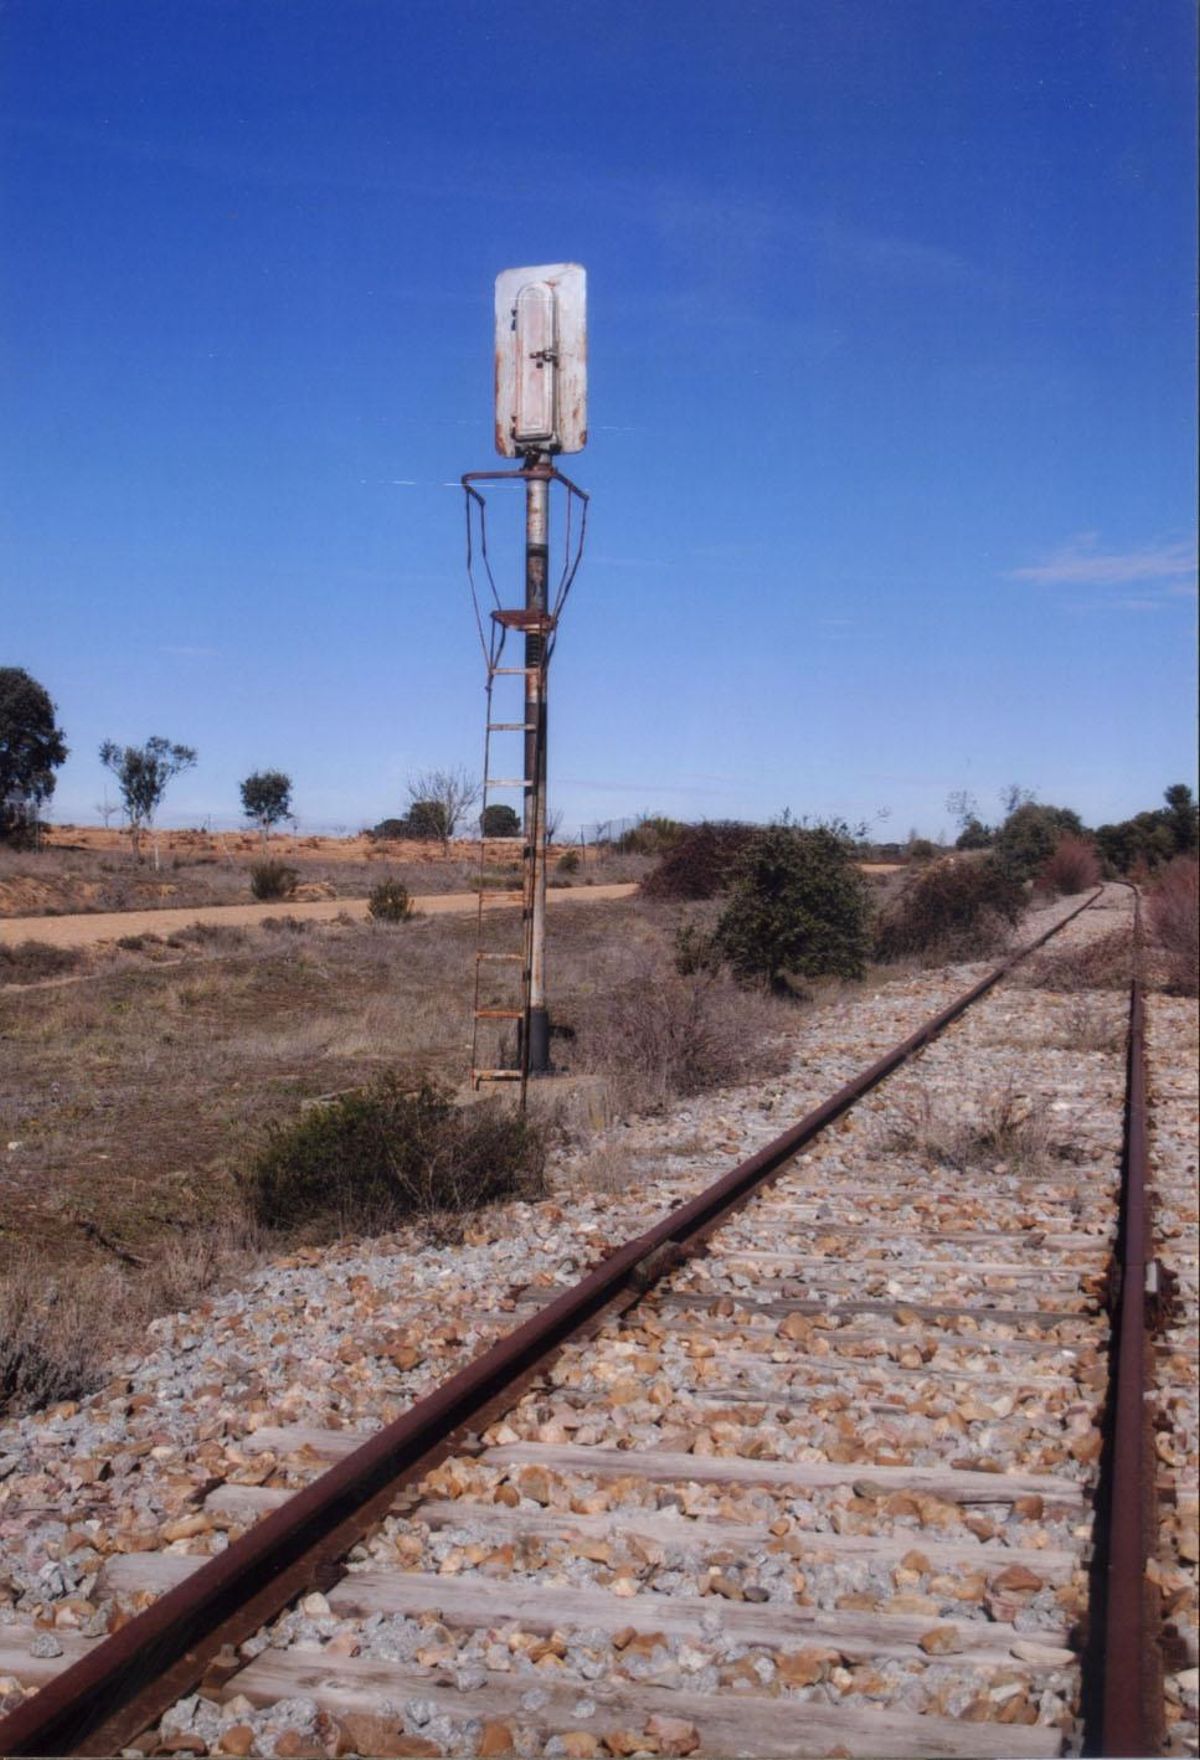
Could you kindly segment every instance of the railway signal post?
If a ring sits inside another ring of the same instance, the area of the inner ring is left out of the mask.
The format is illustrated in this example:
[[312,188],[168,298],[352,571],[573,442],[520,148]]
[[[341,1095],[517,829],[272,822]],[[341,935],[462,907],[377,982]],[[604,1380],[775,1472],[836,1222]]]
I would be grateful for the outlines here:
[[[586,275],[578,264],[554,264],[503,271],[497,279],[495,302],[495,446],[502,457],[521,460],[517,469],[470,473],[462,479],[467,494],[468,568],[488,671],[479,924],[472,1057],[473,1084],[518,1079],[523,1103],[527,1078],[550,1071],[550,1018],[546,985],[546,896],[548,669],[562,609],[582,553],[587,497],[555,468],[557,454],[581,451],[586,442]],[[484,877],[486,816],[492,794],[519,789],[522,799],[522,932],[520,952],[495,951],[484,930],[487,907]],[[486,503],[480,484],[507,480],[523,483],[525,524],[523,604],[505,607],[488,561]],[[552,588],[550,538],[551,492],[557,484],[565,500],[563,568]],[[493,734],[521,734],[520,775],[494,775]],[[523,679],[520,720],[494,719],[494,686],[506,677]],[[499,968],[506,964],[520,971],[520,995],[497,995]],[[517,1068],[494,1043],[507,1023],[517,1025]],[[507,634],[522,638],[523,665],[501,665]],[[477,568],[485,578],[493,600],[485,625]]]

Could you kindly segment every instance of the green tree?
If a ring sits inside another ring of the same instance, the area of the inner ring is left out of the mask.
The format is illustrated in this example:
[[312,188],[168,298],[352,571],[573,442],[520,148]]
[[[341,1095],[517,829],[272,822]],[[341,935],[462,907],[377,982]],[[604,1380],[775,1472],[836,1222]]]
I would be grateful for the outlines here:
[[1017,805],[996,833],[993,846],[998,859],[1023,879],[1032,878],[1051,856],[1063,835],[1083,836],[1084,829],[1081,819],[1073,810],[1026,800]]
[[259,827],[264,850],[271,827],[291,817],[292,805],[291,799],[292,779],[286,774],[276,769],[252,774],[239,784],[244,815]]
[[[102,764],[114,774],[129,824],[134,858],[140,859],[141,837],[146,827],[152,827],[155,816],[171,778],[196,764],[198,754],[194,748],[172,743],[160,736],[151,736],[143,747],[121,746],[110,739],[102,743],[99,753]],[[158,853],[156,844],[155,857],[157,866]]]
[[52,796],[56,780],[54,772],[69,755],[62,730],[56,723],[56,708],[44,687],[22,668],[0,667],[0,837],[36,818],[37,810]]
[[955,848],[964,851],[990,848],[995,839],[995,831],[977,817],[971,814],[965,821],[955,842]]
[[729,898],[715,930],[715,945],[739,978],[785,989],[785,974],[812,977],[828,974],[857,979],[863,975],[868,951],[870,910],[866,885],[854,859],[852,839],[844,826],[796,826],[785,821],[756,832],[736,865]]
[[484,838],[496,838],[520,836],[522,829],[521,820],[513,807],[507,804],[501,803],[488,805],[481,816],[481,831]]
[[1184,784],[1176,784],[1167,788],[1163,794],[1166,805],[1165,817],[1174,841],[1176,854],[1190,854],[1196,850],[1198,842],[1198,821],[1200,817],[1200,806],[1193,800],[1191,788]]

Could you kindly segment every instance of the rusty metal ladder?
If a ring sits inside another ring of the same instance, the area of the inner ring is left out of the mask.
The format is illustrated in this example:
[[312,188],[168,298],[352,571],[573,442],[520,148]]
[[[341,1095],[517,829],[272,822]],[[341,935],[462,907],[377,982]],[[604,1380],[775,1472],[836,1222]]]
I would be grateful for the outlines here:
[[[480,837],[480,854],[470,1082],[477,1091],[486,1083],[520,1083],[520,1104],[524,1106],[529,1075],[533,907],[545,851],[530,822],[528,806],[540,753],[543,724],[525,720],[529,678],[536,675],[543,697],[548,654],[545,637],[552,632],[556,619],[543,611],[496,609],[490,613],[502,639],[488,665]],[[521,907],[518,914],[507,897],[490,893],[487,883],[487,855],[497,839],[486,834],[488,811],[495,793],[519,791],[522,824]],[[501,678],[520,678],[524,684],[519,721],[494,719],[495,684]],[[536,664],[500,666],[504,635],[511,630],[539,638]],[[520,735],[519,775],[493,775],[494,734]],[[496,948],[487,926],[494,919],[518,924],[519,946]],[[514,1065],[504,1036],[514,1022],[518,1031]],[[505,988],[505,978],[517,976],[518,989]]]

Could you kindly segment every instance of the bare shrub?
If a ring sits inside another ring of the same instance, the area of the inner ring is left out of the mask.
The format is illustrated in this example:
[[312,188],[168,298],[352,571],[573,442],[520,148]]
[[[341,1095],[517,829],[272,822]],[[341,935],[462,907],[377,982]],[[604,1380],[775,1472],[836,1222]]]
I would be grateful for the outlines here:
[[760,994],[743,990],[727,977],[706,973],[686,975],[656,969],[595,999],[577,1033],[581,1061],[608,1080],[614,1107],[622,1111],[651,1110],[675,1098],[777,1071],[786,1061],[782,1049],[769,1043],[781,1024],[778,1008]]
[[187,1310],[204,1293],[250,1270],[264,1252],[264,1236],[252,1218],[237,1209],[232,1209],[207,1228],[188,1230],[186,1235],[169,1238],[158,1245],[145,1268],[130,1285],[137,1311],[153,1315]]
[[905,1120],[888,1135],[885,1146],[891,1151],[915,1154],[930,1166],[946,1166],[963,1173],[981,1167],[994,1169],[1002,1165],[1010,1171],[1029,1172],[1044,1166],[1052,1151],[1048,1116],[1041,1105],[1009,1084],[984,1096],[973,1109],[965,1108],[951,1117],[941,1112],[925,1089],[908,1108]]
[[613,1194],[627,1191],[634,1177],[635,1171],[629,1155],[613,1143],[603,1143],[573,1165],[568,1176],[570,1185],[581,1192]]
[[735,822],[705,822],[688,828],[666,852],[659,864],[642,882],[642,892],[645,897],[695,900],[713,898],[730,883],[737,862],[755,836],[755,827]]
[[21,1264],[0,1283],[0,1410],[25,1410],[86,1394],[99,1382],[103,1338],[97,1327],[97,1314],[109,1311],[102,1304],[97,1310],[94,1280],[70,1275],[61,1280],[45,1278],[30,1261]]
[[1097,996],[1084,993],[1076,993],[1071,996],[1064,1009],[1056,1037],[1057,1043],[1067,1049],[1093,1051],[1116,1051],[1122,1048],[1126,1034],[1125,1009],[1116,1009]]
[[1200,990],[1200,920],[1198,916],[1198,877],[1200,865],[1193,856],[1176,856],[1159,872],[1149,892],[1148,911],[1152,931],[1164,954],[1168,989],[1180,994],[1195,996]]
[[1051,896],[1067,896],[1080,893],[1098,885],[1101,879],[1101,865],[1094,845],[1088,838],[1065,832],[1059,839],[1050,855],[1040,869],[1037,879],[1038,889]]
[[0,982],[25,983],[64,974],[78,968],[83,956],[79,949],[59,947],[33,938],[13,946],[0,945]]
[[250,870],[250,883],[253,896],[260,901],[276,901],[291,897],[299,880],[299,874],[296,869],[280,861],[271,859],[254,863]]
[[136,1257],[93,1230],[116,1262],[76,1264],[57,1274],[49,1272],[32,1257],[20,1260],[0,1278],[0,1412],[22,1413],[62,1400],[83,1398],[103,1382],[110,1359],[143,1339],[146,1327],[156,1316],[190,1307],[210,1290],[247,1271],[259,1256],[261,1244],[256,1228],[235,1211],[205,1227],[189,1229],[186,1236],[162,1243],[140,1269]]
[[[246,929],[238,925],[198,922],[186,926],[176,931],[173,938],[175,945],[189,946],[214,953],[231,951],[242,947],[247,943],[248,933]],[[150,936],[142,939],[153,941],[158,938]]]
[[266,1141],[237,1182],[248,1214],[266,1230],[324,1235],[350,1230],[356,1234],[382,1232],[416,1219],[473,1209],[504,1199],[538,1196],[544,1188],[545,1138],[540,1128],[494,1101],[460,1108],[453,1103],[448,1090],[428,1081],[414,1086],[392,1073],[365,1089],[307,1109],[298,1120],[269,1128]]
[[1016,970],[1015,981],[1024,986],[1068,993],[1092,990],[1127,990],[1132,979],[1132,938],[1127,928],[1117,928],[1087,943],[1057,947],[1052,944]]
[[409,889],[399,880],[387,877],[373,887],[368,900],[368,911],[371,918],[379,922],[398,923],[406,921],[413,914]]
[[1025,906],[1025,893],[1018,878],[988,855],[978,860],[957,855],[924,867],[911,875],[895,902],[881,915],[876,932],[876,957],[885,962],[919,957],[931,963],[985,957],[1003,945],[1011,928],[1018,922]]

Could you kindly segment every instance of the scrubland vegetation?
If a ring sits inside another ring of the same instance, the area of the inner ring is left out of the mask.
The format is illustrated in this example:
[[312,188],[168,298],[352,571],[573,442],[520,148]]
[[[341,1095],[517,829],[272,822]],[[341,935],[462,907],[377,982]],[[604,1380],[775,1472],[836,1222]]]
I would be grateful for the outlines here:
[[[416,1221],[446,1231],[464,1209],[541,1189],[546,1150],[557,1128],[549,1083],[527,1125],[502,1105],[462,1096],[476,929],[470,917],[414,917],[407,884],[389,860],[383,879],[372,869],[372,917],[314,925],[282,912],[255,930],[199,925],[166,937],[140,933],[86,955],[29,940],[0,950],[6,1056],[1,1082],[6,1203],[0,1234],[0,1399],[21,1406],[88,1387],[114,1336],[128,1339],[154,1314],[246,1268],[264,1240],[314,1241]],[[1024,801],[1016,831],[971,850],[941,852],[867,880],[855,838],[842,825],[682,825],[651,819],[605,854],[645,875],[641,898],[556,916],[551,940],[558,1061],[597,1084],[609,1117],[666,1107],[679,1098],[769,1073],[786,1058],[784,1032],[806,1001],[896,963],[990,958],[1016,928],[1033,894],[1072,893],[1093,885],[1104,859],[1095,842],[1056,815],[1037,821]],[[1163,982],[1196,993],[1196,860],[1184,851],[1148,872],[1148,923]],[[1128,938],[1118,931],[1081,953],[1040,955],[1026,980],[1079,994],[1078,1043],[1111,1039],[1113,1021],[1087,999],[1128,981]],[[261,859],[254,870],[262,895],[286,903],[297,885],[288,864]],[[419,868],[424,891],[453,882],[454,857]],[[581,884],[580,863],[562,862],[555,879]]]

